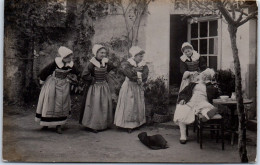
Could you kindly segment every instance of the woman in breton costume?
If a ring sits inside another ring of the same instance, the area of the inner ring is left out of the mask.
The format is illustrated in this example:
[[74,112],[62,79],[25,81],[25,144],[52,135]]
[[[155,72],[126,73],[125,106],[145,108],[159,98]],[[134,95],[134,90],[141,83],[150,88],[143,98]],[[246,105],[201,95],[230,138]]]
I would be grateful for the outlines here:
[[107,49],[103,46],[96,43],[93,47],[92,52],[94,56],[89,62],[89,63],[84,69],[82,73],[82,78],[85,82],[87,87],[85,90],[86,96],[83,102],[82,110],[80,118],[80,123],[91,130],[96,133],[100,130],[105,130],[113,124],[113,117],[112,104],[111,93],[107,81],[107,74],[113,69],[113,65],[108,61],[107,54]]
[[35,120],[41,124],[39,125],[45,126],[42,128],[47,130],[48,126],[56,126],[56,133],[62,134],[61,125],[65,124],[68,116],[71,109],[70,90],[70,83],[69,74],[74,74],[78,75],[79,72],[74,65],[73,58],[73,52],[69,49],[63,46],[58,49],[59,56],[55,58],[55,60],[43,69],[39,74],[40,84],[43,84],[40,94],[37,107]]
[[127,62],[123,63],[121,68],[122,72],[125,76],[125,80],[121,88],[119,95],[118,103],[116,108],[114,124],[119,127],[128,129],[128,132],[131,133],[133,129],[138,127],[142,125],[146,122],[145,113],[145,108],[144,91],[142,85],[147,80],[148,76],[149,70],[146,64],[143,60],[144,53],[146,52],[137,46],[133,46],[129,51],[133,58],[128,59]]
[[200,72],[204,71],[207,67],[206,62],[200,55],[197,51],[194,50],[192,45],[190,43],[186,42],[182,44],[182,46],[181,50],[183,54],[180,58],[180,70],[181,74],[183,74],[182,80],[179,92],[183,90],[190,82],[198,76],[199,72]]

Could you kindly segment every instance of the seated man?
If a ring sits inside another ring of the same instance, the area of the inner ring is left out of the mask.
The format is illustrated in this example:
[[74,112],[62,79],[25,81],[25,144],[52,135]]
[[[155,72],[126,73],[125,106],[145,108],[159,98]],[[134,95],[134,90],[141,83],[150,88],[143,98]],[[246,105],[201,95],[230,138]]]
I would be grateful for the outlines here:
[[181,144],[185,144],[187,140],[186,133],[186,125],[194,122],[196,114],[201,113],[204,117],[204,121],[208,120],[214,116],[217,112],[217,108],[215,108],[212,104],[212,100],[218,97],[218,89],[212,84],[212,80],[215,74],[214,70],[210,69],[206,69],[206,70],[202,72],[198,75],[196,80],[188,85],[179,93],[179,97],[177,101],[177,104],[174,116],[174,122],[178,124],[180,128],[180,135],[181,133],[180,142]]

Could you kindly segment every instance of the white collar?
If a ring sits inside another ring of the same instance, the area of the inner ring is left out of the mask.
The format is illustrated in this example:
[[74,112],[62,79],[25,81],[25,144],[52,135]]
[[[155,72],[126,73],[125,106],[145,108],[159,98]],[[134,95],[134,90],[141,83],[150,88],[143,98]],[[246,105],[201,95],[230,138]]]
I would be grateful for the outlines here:
[[[192,61],[196,61],[199,60],[200,56],[199,52],[198,54],[194,49],[193,51],[193,55],[191,57]],[[189,59],[187,56],[183,54],[180,58],[184,63],[186,60],[190,60]]]
[[137,66],[136,62],[132,59],[134,58],[130,58],[127,60],[132,66],[137,67],[141,67],[146,65],[146,62],[142,60],[140,63],[139,62]]
[[96,67],[100,68],[101,66],[100,62],[98,61],[97,60],[95,57],[92,57],[90,61],[90,62],[96,66]]
[[[59,68],[60,68],[64,67],[64,62],[61,60],[64,58],[60,57],[56,57],[55,60],[55,62]],[[74,64],[74,63],[72,60],[70,63],[66,63],[65,66],[66,67],[68,67],[68,66],[72,68]]]

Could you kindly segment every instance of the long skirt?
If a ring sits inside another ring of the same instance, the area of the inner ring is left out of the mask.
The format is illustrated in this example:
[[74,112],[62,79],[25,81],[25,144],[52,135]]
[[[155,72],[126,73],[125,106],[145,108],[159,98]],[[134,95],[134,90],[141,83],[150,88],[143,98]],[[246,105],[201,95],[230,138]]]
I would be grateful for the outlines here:
[[177,125],[180,121],[181,122],[185,124],[190,124],[194,122],[195,118],[195,111],[193,111],[191,107],[190,107],[186,104],[184,105],[178,104],[177,103],[176,108],[174,115],[174,121]]
[[65,124],[70,110],[71,110],[70,89],[70,85],[68,81],[66,79],[62,79],[56,78],[53,76],[49,76],[42,87],[39,98],[37,107],[35,120],[36,122],[40,122],[40,125],[46,126],[61,125]]
[[97,130],[103,130],[109,127],[113,124],[113,117],[112,104],[111,93],[108,85],[106,81],[102,82],[97,82],[89,87],[87,94],[85,105],[83,116],[81,124],[86,127]]
[[142,125],[146,122],[145,113],[145,109],[144,92],[141,87],[141,86],[136,83],[138,82],[133,82],[126,78],[122,86],[119,94],[119,98],[115,114],[115,117],[114,124],[119,127],[132,129],[138,127]]

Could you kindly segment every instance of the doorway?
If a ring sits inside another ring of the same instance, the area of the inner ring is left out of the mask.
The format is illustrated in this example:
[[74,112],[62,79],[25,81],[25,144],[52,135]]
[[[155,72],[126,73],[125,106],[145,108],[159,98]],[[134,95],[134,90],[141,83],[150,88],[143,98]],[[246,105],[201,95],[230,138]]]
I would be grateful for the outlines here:
[[182,55],[181,48],[183,42],[187,42],[187,32],[188,28],[187,19],[189,18],[182,16],[184,15],[171,15],[170,18],[170,63],[170,67],[169,82],[170,86],[179,87],[182,79],[182,75],[180,72],[180,56]]

